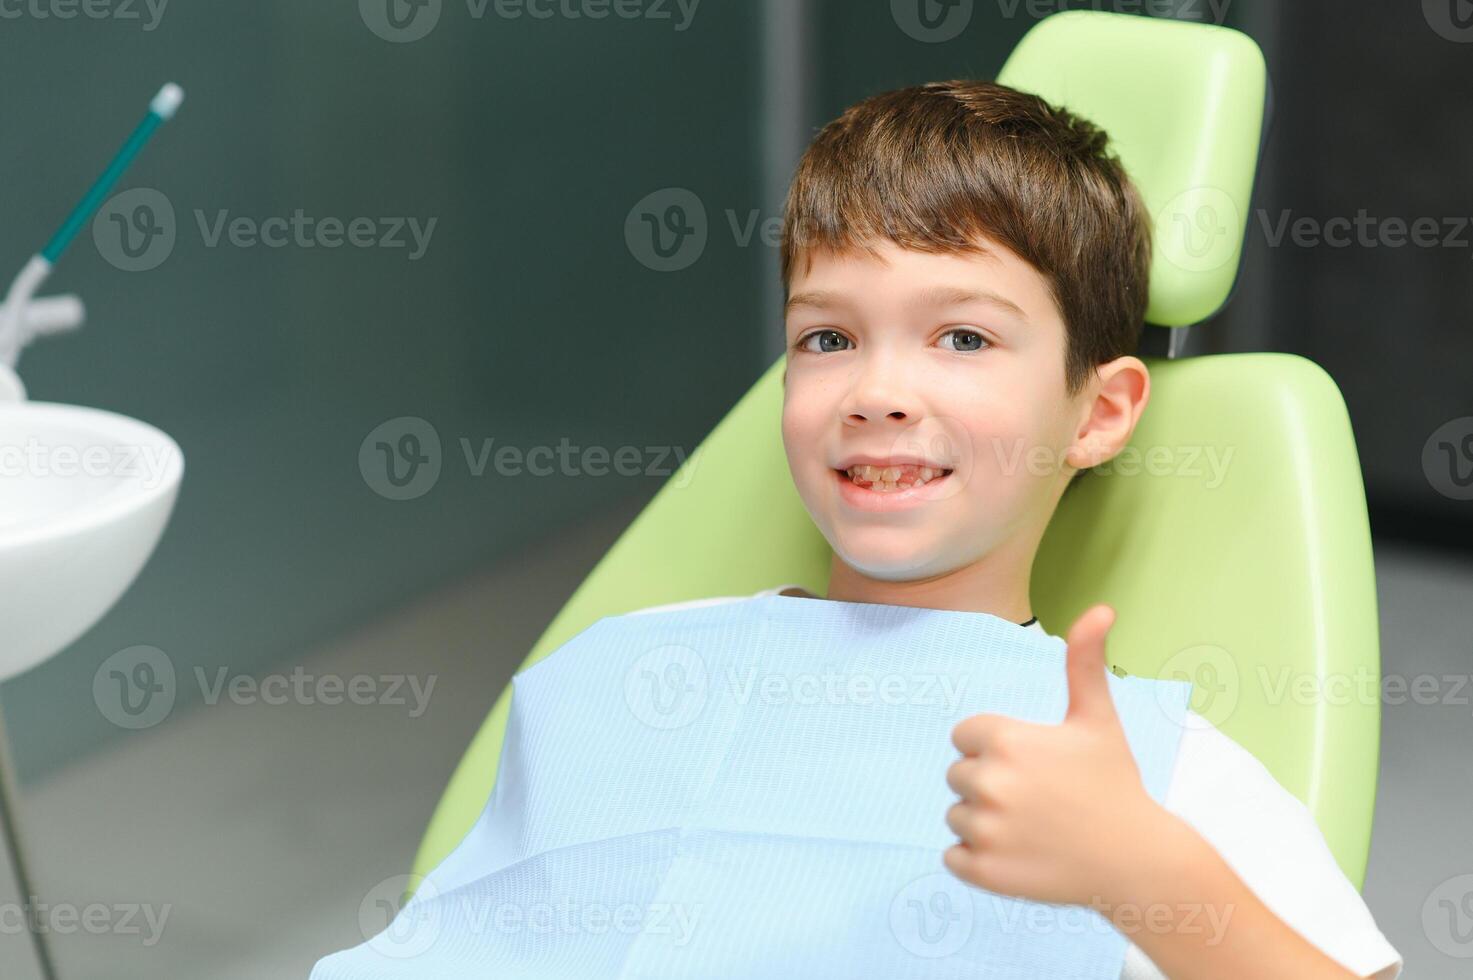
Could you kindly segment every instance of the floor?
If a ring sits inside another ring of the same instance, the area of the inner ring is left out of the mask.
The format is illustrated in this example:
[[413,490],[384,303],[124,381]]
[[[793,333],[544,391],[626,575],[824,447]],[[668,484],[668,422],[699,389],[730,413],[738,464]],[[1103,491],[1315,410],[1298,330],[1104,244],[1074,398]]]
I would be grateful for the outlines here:
[[[361,942],[376,926],[369,896],[409,869],[412,853],[456,761],[505,682],[565,598],[638,510],[631,504],[484,575],[400,611],[302,659],[307,675],[413,674],[423,687],[435,679],[422,713],[409,704],[235,704],[224,698],[65,769],[25,795],[20,806],[36,890],[53,906],[101,904],[104,922],[89,929],[56,918],[49,948],[64,978],[267,980],[304,977],[321,954]],[[1473,902],[1452,878],[1473,872],[1468,813],[1473,810],[1473,690],[1456,703],[1386,705],[1377,820],[1365,895],[1378,924],[1408,961],[1406,975],[1428,980],[1466,976],[1473,941],[1438,917],[1438,898]],[[1384,672],[1468,675],[1473,666],[1473,560],[1378,544],[1377,558]],[[0,915],[0,977],[28,980],[35,975],[25,936]]]

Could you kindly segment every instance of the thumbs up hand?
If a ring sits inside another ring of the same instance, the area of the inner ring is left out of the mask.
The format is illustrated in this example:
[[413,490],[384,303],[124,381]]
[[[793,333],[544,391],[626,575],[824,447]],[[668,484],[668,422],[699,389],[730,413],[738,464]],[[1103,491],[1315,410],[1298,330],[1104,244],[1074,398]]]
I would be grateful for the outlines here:
[[977,714],[956,724],[951,739],[963,756],[946,771],[947,783],[962,798],[948,810],[945,820],[960,842],[943,852],[944,865],[958,878],[997,893],[1051,903],[1087,905],[1112,904],[1128,885],[1127,879],[1158,829],[1165,834],[1173,817],[1147,794],[1106,683],[1105,639],[1116,618],[1112,607],[1096,604],[1081,615],[1067,635],[1068,709],[1060,725],[1028,722],[996,714]]

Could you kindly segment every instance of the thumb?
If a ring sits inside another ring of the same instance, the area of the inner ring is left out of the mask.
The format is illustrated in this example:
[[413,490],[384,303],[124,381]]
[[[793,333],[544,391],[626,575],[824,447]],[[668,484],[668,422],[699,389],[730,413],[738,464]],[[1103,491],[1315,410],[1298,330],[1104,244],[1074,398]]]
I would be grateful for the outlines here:
[[1100,604],[1090,608],[1077,619],[1067,636],[1066,671],[1069,698],[1065,721],[1116,719],[1116,713],[1106,677],[1105,641],[1115,621],[1114,609],[1107,605]]

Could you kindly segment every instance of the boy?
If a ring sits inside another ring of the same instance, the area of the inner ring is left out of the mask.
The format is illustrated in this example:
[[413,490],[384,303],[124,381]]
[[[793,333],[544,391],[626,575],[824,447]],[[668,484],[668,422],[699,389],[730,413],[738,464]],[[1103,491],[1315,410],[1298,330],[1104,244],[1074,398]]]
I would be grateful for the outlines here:
[[[1124,449],[1149,399],[1150,378],[1137,350],[1147,307],[1151,219],[1101,129],[1032,95],[982,81],[948,81],[883,93],[856,104],[818,134],[799,165],[786,205],[782,251],[787,345],[782,435],[794,485],[833,552],[828,599],[991,613],[1042,633],[1029,602],[1030,568],[1048,522],[1074,476]],[[961,757],[944,776],[961,799],[944,816],[959,842],[944,854],[945,867],[963,881],[1023,899],[1093,905],[1131,940],[1121,978],[1395,978],[1403,965],[1330,852],[1310,813],[1250,753],[1195,714],[1183,736],[1166,798],[1158,805],[1143,789],[1103,682],[1104,646],[1114,611],[1097,605],[1083,614],[1067,635],[1070,709],[1061,726],[1038,726],[995,715],[968,717],[952,730]],[[719,598],[655,607],[664,610],[729,600]],[[796,585],[758,594],[808,595]]]

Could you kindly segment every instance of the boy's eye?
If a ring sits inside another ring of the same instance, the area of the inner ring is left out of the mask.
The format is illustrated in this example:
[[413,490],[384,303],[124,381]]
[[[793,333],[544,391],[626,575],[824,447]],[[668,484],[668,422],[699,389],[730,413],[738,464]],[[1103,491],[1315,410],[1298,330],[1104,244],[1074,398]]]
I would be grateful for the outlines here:
[[942,338],[951,337],[958,338],[955,346],[949,348],[960,352],[974,352],[981,349],[981,345],[988,343],[977,331],[963,328],[955,328],[945,332]]
[[[848,344],[847,338],[838,331],[830,329],[824,329],[814,331],[806,335],[798,341],[797,347],[817,353],[833,352],[847,348],[831,346],[832,344],[841,343]],[[809,343],[815,338],[819,338],[819,350],[815,350]]]

